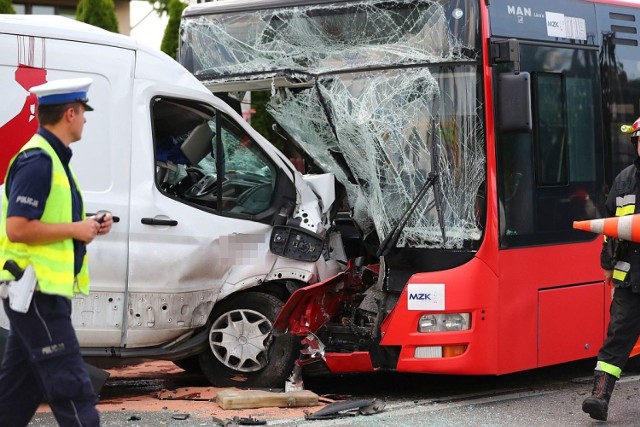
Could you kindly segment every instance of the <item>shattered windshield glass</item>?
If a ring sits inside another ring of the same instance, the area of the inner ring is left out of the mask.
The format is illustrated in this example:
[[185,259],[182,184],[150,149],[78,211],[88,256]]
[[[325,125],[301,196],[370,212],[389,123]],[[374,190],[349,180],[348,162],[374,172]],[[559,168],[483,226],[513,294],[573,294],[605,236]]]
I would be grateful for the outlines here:
[[471,1],[375,1],[341,2],[234,12],[232,5],[241,3],[223,1],[192,8],[184,17],[181,29],[181,62],[213,91],[270,89],[271,97],[268,110],[282,128],[327,172],[332,172],[346,189],[355,220],[366,231],[375,229],[382,240],[390,232],[411,204],[431,173],[438,174],[437,189],[441,195],[437,209],[433,190],[423,199],[403,230],[397,247],[457,248],[481,238],[481,213],[484,207],[478,204],[485,179],[485,153],[482,119],[477,6]]

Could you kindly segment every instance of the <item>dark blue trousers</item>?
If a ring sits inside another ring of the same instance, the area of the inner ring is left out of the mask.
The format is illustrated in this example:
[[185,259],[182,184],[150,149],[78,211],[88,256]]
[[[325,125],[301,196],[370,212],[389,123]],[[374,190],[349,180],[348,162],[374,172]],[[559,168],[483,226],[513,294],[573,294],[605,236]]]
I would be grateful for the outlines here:
[[79,427],[100,426],[99,415],[95,406],[98,400],[94,392],[79,350],[79,345],[71,321],[71,301],[65,297],[49,295],[36,292],[27,313],[20,313],[10,310],[8,300],[3,301],[5,311],[10,321],[10,329],[3,360],[0,369],[0,427],[26,427],[41,402],[48,402],[59,425],[65,427],[70,426]]

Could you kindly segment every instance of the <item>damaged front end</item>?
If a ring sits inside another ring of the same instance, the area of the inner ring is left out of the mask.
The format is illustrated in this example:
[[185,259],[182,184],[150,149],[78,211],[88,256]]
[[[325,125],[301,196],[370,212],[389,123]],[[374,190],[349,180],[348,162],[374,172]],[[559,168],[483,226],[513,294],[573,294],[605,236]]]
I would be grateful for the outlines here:
[[[257,6],[234,0],[190,6],[184,13],[181,28],[180,62],[214,93],[228,100],[243,100],[247,94],[268,93],[267,110],[279,135],[301,152],[306,164],[304,182],[322,202],[319,206],[326,219],[324,260],[348,265],[343,272],[295,291],[285,304],[273,328],[303,337],[306,346],[302,362],[322,361],[332,372],[353,372],[396,367],[400,347],[380,345],[384,329],[409,278],[416,273],[443,270],[462,265],[473,258],[482,240],[486,206],[486,176],[478,5],[474,1],[428,0],[319,1],[315,4],[265,0]],[[275,227],[270,244],[274,254],[303,261],[315,257],[321,242],[300,228],[319,233],[300,223]],[[320,195],[333,191],[332,184],[315,177],[317,172],[335,177],[335,193]],[[305,215],[294,215],[299,222]]]
[[[379,265],[362,266],[357,262],[350,262],[345,271],[325,281],[299,289],[294,293],[284,306],[274,324],[274,333],[279,334],[287,332],[301,337],[305,347],[297,364],[308,368],[319,361],[319,369],[328,368],[330,372],[345,372],[368,371],[386,364],[381,360],[373,360],[370,354],[375,353],[381,336],[380,330],[381,322],[396,301],[389,304],[379,286]],[[331,357],[326,357],[331,352]]]

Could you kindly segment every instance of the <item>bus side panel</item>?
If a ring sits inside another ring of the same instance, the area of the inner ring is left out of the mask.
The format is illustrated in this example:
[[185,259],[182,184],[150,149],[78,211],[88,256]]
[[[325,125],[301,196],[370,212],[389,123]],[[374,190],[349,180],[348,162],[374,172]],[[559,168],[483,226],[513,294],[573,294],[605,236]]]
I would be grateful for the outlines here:
[[[467,374],[495,374],[497,369],[496,347],[499,317],[497,303],[497,278],[492,270],[480,259],[476,258],[457,268],[449,270],[416,274],[412,276],[402,293],[394,310],[381,327],[384,333],[381,345],[393,345],[402,347],[397,367],[397,371],[406,372]],[[422,333],[418,332],[418,323],[421,316],[429,311],[409,311],[408,306],[408,289],[411,284],[445,284],[445,292],[444,313],[471,313],[471,327],[467,331]],[[467,349],[462,355],[442,358],[417,358],[421,347],[443,346],[444,345],[467,345]]]
[[546,366],[573,360],[596,356],[598,351],[604,340],[604,331],[602,327],[604,323],[605,303],[605,286],[603,282],[592,284],[539,291],[539,327],[538,366]]
[[[539,322],[548,323],[558,319],[558,314],[545,309],[540,311],[540,316],[552,316],[539,318],[538,295],[540,290],[594,283],[602,280],[603,274],[599,264],[600,239],[585,243],[503,250],[500,253],[500,321],[498,328],[500,337],[498,354],[499,360],[499,373],[508,373],[538,367],[538,336]],[[597,296],[598,313],[593,313],[601,322],[594,333],[600,334],[604,327],[604,312],[609,308],[601,303],[603,297]],[[589,314],[590,308],[575,306],[566,310],[574,309]],[[575,333],[579,332],[583,326],[576,322],[570,326]],[[554,334],[554,330],[545,330],[545,333]],[[567,361],[576,359],[564,359],[557,362]],[[598,346],[602,342],[592,344]]]

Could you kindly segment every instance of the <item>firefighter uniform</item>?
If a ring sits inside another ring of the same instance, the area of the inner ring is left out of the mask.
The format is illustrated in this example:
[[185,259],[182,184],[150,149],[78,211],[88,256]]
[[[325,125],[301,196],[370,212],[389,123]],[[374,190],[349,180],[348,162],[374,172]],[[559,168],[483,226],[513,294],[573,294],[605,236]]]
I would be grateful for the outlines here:
[[[58,423],[62,426],[100,426],[99,415],[95,407],[97,399],[79,349],[79,345],[71,320],[71,298],[78,292],[88,294],[88,278],[85,244],[71,238],[51,243],[30,245],[9,241],[5,227],[7,217],[17,216],[29,219],[37,219],[44,223],[67,223],[84,220],[85,216],[80,190],[70,166],[71,150],[47,129],[41,128],[12,160],[8,170],[3,200],[0,233],[0,261],[13,260],[22,268],[31,265],[34,269],[38,284],[27,313],[21,313],[11,310],[8,299],[3,300],[4,309],[10,321],[10,330],[0,371],[0,426],[27,426],[41,401],[46,401],[50,406]],[[81,103],[88,88],[87,79],[77,79],[81,82],[65,81],[72,86],[73,100]],[[52,82],[58,104],[70,101],[63,92],[69,88],[58,82]],[[13,278],[5,271],[1,271],[0,279],[9,280]],[[41,105],[47,100],[39,97]]]
[[[594,381],[592,395],[583,400],[582,409],[595,419],[606,421],[608,414],[609,403],[615,384],[628,360],[630,353],[640,334],[640,244],[606,237],[601,254],[601,266],[606,271],[613,271],[611,281],[615,288],[610,309],[610,320],[605,341],[598,354],[598,358],[594,374]],[[618,217],[640,213],[637,201],[640,201],[640,153],[637,140],[640,136],[640,117],[630,126],[622,126],[621,131],[631,134],[631,141],[638,155],[632,164],[619,173],[612,186],[605,205],[605,217]]]
[[[601,255],[601,266],[606,270],[613,270],[613,283],[615,290],[610,311],[611,316],[606,339],[604,344],[598,355],[598,368],[619,378],[622,369],[626,364],[628,357],[640,334],[640,244],[608,238],[603,247]],[[640,213],[640,208],[636,202],[640,197],[640,157],[635,159],[634,163],[622,171],[615,180],[606,203],[606,216],[622,216]]]

